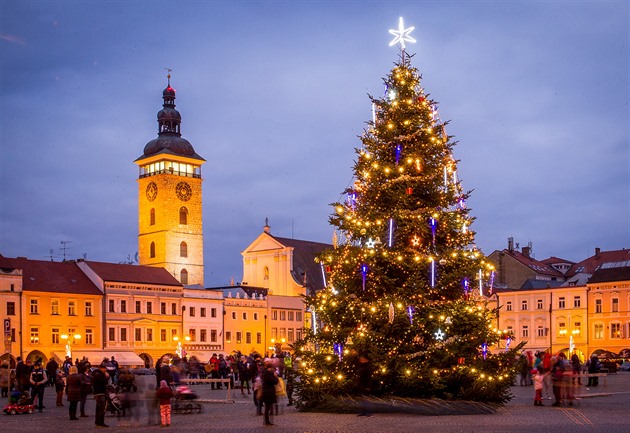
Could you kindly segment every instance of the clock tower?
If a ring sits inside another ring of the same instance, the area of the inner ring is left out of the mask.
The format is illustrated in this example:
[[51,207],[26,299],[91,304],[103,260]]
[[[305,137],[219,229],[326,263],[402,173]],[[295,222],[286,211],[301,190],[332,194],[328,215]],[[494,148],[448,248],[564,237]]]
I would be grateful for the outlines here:
[[202,188],[201,165],[206,161],[197,154],[189,141],[180,136],[181,115],[175,108],[175,91],[170,84],[170,75],[168,75],[168,86],[163,92],[163,108],[157,113],[158,129],[158,137],[147,143],[141,156],[134,161],[139,167],[138,191],[139,229],[138,242],[139,264],[164,268],[185,285],[204,285],[203,237],[202,222]]

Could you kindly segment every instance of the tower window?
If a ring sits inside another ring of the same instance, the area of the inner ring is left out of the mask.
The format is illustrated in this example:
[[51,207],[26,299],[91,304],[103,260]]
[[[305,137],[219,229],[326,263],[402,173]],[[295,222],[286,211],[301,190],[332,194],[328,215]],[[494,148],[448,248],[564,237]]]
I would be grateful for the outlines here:
[[150,225],[155,225],[155,210],[153,207],[150,211]]
[[188,256],[187,251],[187,246],[186,242],[181,242],[180,245],[180,257],[186,257]]
[[187,221],[188,211],[186,207],[182,207],[179,211],[179,223],[182,225],[187,225]]
[[150,258],[155,258],[156,254],[155,249],[155,242],[151,242],[150,247]]
[[180,273],[180,280],[181,284],[185,285],[188,284],[188,273],[186,269],[182,269]]

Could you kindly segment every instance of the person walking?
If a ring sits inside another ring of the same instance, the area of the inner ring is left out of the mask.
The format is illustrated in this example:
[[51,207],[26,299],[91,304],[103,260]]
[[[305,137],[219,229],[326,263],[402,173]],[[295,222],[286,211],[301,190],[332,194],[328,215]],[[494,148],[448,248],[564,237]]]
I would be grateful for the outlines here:
[[0,386],[2,395],[0,396],[3,398],[8,398],[10,389],[11,375],[11,371],[9,367],[9,362],[5,359],[0,366]]
[[92,393],[92,377],[88,367],[84,365],[83,367],[83,371],[79,371],[82,382],[81,388],[80,403],[80,417],[88,417],[85,409],[87,400],[87,396]]
[[160,388],[156,392],[157,397],[159,401],[161,424],[163,426],[171,426],[171,399],[173,394],[172,390],[166,381],[162,380],[160,384]]
[[535,392],[534,401],[534,406],[544,406],[542,399],[543,383],[543,376],[537,369],[533,369],[531,372],[533,379]]
[[43,368],[41,362],[37,361],[35,364],[30,376],[31,392],[31,397],[35,402],[35,397],[37,397],[38,406],[38,410],[40,413],[43,412],[43,402],[44,392],[48,379],[46,372]]
[[92,387],[95,403],[96,401],[95,416],[95,425],[98,427],[109,427],[104,421],[105,417],[106,399],[106,390],[109,379],[106,366],[102,363],[97,370],[92,373]]
[[65,389],[66,383],[65,385],[63,370],[59,369],[55,372],[54,380],[56,395],[56,406],[59,407],[65,406],[63,404],[63,394]]
[[81,389],[82,381],[81,377],[78,373],[76,366],[69,366],[69,374],[66,379],[66,392],[67,400],[69,404],[69,414],[70,420],[78,420],[77,413],[77,407],[79,402],[81,398]]
[[276,390],[276,386],[278,383],[278,377],[276,376],[274,367],[270,364],[266,362],[261,379],[262,385],[261,400],[265,407],[264,414],[264,425],[274,425],[270,419],[270,415],[273,408],[277,401]]
[[59,367],[59,365],[54,358],[51,358],[46,365],[46,370],[49,382],[47,383],[51,386],[54,386],[56,389],[56,383],[57,371]]

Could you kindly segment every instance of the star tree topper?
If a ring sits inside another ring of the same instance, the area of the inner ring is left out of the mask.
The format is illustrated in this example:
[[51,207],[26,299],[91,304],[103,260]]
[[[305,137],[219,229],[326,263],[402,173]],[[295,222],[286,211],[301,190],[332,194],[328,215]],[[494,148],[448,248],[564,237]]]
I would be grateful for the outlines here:
[[409,34],[416,28],[412,26],[406,29],[404,27],[403,19],[404,18],[400,17],[399,22],[399,26],[398,30],[390,29],[388,32],[396,37],[390,42],[389,47],[399,43],[403,52],[405,49],[405,41],[413,43],[417,41]]

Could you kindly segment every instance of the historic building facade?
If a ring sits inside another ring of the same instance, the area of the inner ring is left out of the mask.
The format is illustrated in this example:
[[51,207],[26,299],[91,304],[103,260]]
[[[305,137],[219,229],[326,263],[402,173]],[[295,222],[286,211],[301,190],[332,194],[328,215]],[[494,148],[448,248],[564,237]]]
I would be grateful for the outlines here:
[[202,188],[201,165],[206,161],[197,154],[189,141],[181,137],[181,115],[175,108],[175,91],[170,85],[170,74],[167,87],[163,92],[163,108],[157,113],[158,127],[158,137],[147,143],[141,156],[134,161],[139,166],[138,193],[138,252],[140,264],[165,268],[184,285],[197,285],[203,288],[204,282],[202,208]]

